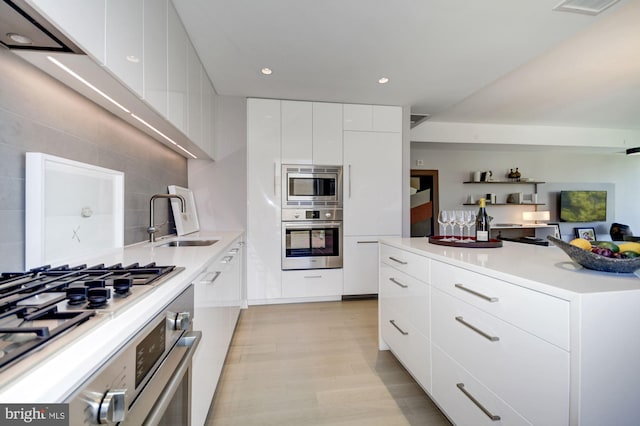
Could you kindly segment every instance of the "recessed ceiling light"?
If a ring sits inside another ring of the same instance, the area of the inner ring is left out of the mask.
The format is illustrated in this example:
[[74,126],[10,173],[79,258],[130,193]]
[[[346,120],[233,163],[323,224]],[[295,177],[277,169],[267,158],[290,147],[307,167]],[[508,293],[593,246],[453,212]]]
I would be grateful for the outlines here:
[[267,67],[265,67],[261,69],[261,73],[265,75],[271,75],[273,71],[269,68]]
[[383,77],[378,80],[379,85],[380,84],[385,84],[389,82],[389,78],[385,77]]
[[14,33],[7,33],[7,36],[12,40],[17,43],[26,45],[29,44],[33,44],[33,41],[28,37],[20,34]]

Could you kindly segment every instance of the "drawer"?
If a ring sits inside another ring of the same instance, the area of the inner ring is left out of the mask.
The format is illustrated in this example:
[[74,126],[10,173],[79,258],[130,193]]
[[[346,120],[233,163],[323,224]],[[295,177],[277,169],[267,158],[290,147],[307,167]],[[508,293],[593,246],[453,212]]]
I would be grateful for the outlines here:
[[382,262],[380,268],[380,303],[387,305],[395,312],[402,312],[407,318],[410,323],[422,334],[426,337],[430,339],[429,290],[429,286],[425,283]]
[[307,297],[341,296],[343,289],[343,273],[342,269],[317,269],[313,270],[282,271],[282,296],[286,298]]
[[569,336],[570,305],[568,301],[531,290],[503,281],[441,262],[431,261],[432,286],[452,295],[515,326],[525,330],[566,350],[570,349]]
[[432,342],[436,344],[472,375],[522,415],[534,424],[567,424],[569,420],[569,353],[541,339],[511,325],[475,307],[436,289],[432,289]]
[[380,309],[380,327],[382,338],[387,344],[398,360],[403,364],[406,369],[423,388],[427,392],[431,392],[431,371],[430,344],[428,338],[420,333],[416,328],[412,326],[405,316],[392,310],[387,306],[383,304]]
[[430,261],[428,258],[403,250],[392,247],[385,244],[380,244],[380,258],[381,262],[385,263],[418,279],[427,283],[429,283],[429,265]]
[[[437,347],[433,345],[432,349],[433,363],[433,379],[432,394],[435,400],[444,411],[454,424],[462,426],[471,425],[475,426],[492,425],[532,425],[506,403],[479,382],[475,378]],[[550,422],[545,422],[540,424],[557,424]],[[500,418],[490,418],[495,415]]]

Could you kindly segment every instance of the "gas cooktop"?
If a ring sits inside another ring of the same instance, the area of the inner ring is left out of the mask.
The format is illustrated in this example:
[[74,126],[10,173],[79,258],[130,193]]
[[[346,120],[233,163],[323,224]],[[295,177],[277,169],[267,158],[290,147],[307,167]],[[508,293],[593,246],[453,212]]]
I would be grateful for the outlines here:
[[85,265],[52,267],[45,266],[25,272],[0,274],[0,373],[4,373],[33,356],[47,346],[62,339],[75,339],[89,330],[96,320],[117,313],[155,287],[185,269],[173,266],[159,266],[154,263],[143,265],[136,263],[125,266],[118,264],[107,266],[101,264],[89,267]]

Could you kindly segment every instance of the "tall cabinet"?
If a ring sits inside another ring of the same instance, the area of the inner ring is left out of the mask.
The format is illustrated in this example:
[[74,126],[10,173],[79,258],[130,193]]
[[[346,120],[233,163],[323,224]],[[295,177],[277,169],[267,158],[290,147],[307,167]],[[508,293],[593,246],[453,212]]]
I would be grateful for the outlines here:
[[[250,303],[270,303],[275,300],[337,298],[346,295],[374,294],[378,292],[377,243],[379,236],[399,236],[401,232],[401,196],[402,108],[398,107],[261,99],[248,99],[247,114],[248,168],[247,279],[248,298]],[[293,164],[343,165],[344,234],[343,255],[344,269],[318,270],[306,284],[307,271],[281,271],[281,210],[280,165]]]
[[402,180],[402,109],[397,107],[362,105],[344,105],[344,264],[344,285],[343,294],[347,296],[378,293],[378,273],[377,268],[378,238],[382,236],[399,236],[401,232]]

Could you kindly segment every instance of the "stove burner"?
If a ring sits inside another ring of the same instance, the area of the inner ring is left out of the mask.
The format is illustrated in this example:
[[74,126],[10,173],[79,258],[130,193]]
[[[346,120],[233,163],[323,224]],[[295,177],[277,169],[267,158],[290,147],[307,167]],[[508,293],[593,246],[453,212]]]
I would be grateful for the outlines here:
[[110,296],[110,289],[102,288],[89,288],[87,292],[87,300],[89,301],[88,308],[94,309],[102,307],[106,305]]
[[80,305],[85,303],[87,299],[87,287],[70,287],[66,289],[66,296],[68,304],[74,306]]

